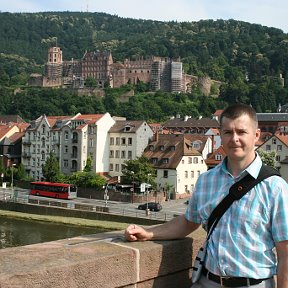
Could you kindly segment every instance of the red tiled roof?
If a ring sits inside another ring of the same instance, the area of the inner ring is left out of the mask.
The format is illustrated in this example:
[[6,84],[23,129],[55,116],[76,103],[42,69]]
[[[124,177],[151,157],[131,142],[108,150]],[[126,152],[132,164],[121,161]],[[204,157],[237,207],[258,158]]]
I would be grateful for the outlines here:
[[[223,161],[223,160],[226,156],[226,154],[224,150],[222,145],[217,149],[207,158],[205,162],[206,162],[207,166],[213,167],[217,165]],[[216,155],[222,155],[221,160],[216,160]]]
[[9,140],[13,143],[17,142],[17,141],[21,140],[25,133],[26,132],[17,132],[15,133],[9,137]]
[[276,137],[287,146],[288,146],[288,134],[276,133],[275,136]]
[[59,119],[60,120],[67,120],[71,119],[71,116],[48,116],[46,117],[48,122],[51,128],[52,127],[53,127]]
[[94,123],[98,121],[98,120],[104,116],[104,114],[87,114],[81,115],[82,114],[78,115],[72,120],[85,120],[87,124],[88,123]]
[[224,110],[222,109],[223,110],[218,109],[220,110],[216,110],[214,114],[212,115],[216,116],[220,116]]
[[[169,134],[159,134],[157,139],[149,143],[147,147],[144,152],[144,156],[151,160],[153,159],[157,159],[157,163],[153,163],[154,167],[158,168],[167,169],[174,169],[177,167],[183,156],[197,156],[202,155],[198,151],[192,148],[189,140],[184,137],[187,135],[179,134],[181,135]],[[163,159],[168,159],[168,163],[163,162]]]

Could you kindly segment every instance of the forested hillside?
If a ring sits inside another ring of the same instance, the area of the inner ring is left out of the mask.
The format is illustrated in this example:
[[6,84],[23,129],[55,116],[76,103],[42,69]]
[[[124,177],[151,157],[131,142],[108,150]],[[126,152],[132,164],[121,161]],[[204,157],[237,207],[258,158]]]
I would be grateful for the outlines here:
[[[122,18],[103,13],[57,12],[48,12],[44,13],[0,13],[0,86],[5,87],[14,87],[20,84],[24,85],[29,74],[33,72],[43,72],[43,65],[47,60],[47,47],[58,45],[63,49],[63,60],[80,59],[86,50],[93,51],[104,49],[111,49],[114,62],[139,56],[151,56],[176,57],[180,56],[186,73],[198,76],[207,75],[214,79],[225,83],[220,90],[220,102],[210,100],[216,105],[226,102],[233,102],[238,101],[252,104],[259,111],[268,111],[275,112],[279,104],[284,104],[288,102],[288,96],[287,89],[279,79],[279,74],[288,79],[288,35],[278,29],[234,20],[208,20],[196,22],[163,22],[148,20],[139,20]],[[188,95],[187,99],[195,97],[195,95]],[[101,105],[106,109],[105,104],[106,98]],[[203,110],[198,112],[203,115]]]

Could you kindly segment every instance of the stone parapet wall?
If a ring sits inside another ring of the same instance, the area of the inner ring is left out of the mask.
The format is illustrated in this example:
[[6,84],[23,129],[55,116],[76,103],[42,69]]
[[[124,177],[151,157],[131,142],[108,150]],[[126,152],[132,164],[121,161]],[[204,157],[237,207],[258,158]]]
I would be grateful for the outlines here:
[[0,250],[0,288],[7,288],[25,287],[34,288],[66,287],[73,288],[98,288],[128,287],[133,288],[173,288],[177,287],[186,288],[191,287],[192,247],[193,238],[187,237],[182,240],[167,241],[127,242],[123,239],[123,231],[117,231],[73,238],[45,243],[5,249]]

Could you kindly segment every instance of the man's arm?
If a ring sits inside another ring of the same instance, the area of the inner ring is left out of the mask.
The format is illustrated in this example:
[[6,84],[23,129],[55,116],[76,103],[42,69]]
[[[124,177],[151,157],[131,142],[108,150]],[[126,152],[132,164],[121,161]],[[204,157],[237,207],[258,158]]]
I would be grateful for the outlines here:
[[200,224],[188,221],[183,214],[177,217],[166,223],[150,228],[145,229],[139,226],[135,225],[130,225],[125,231],[125,238],[129,241],[136,241],[159,240],[166,240],[179,239],[183,238],[198,228]]
[[276,243],[276,248],[278,261],[277,272],[277,287],[280,288],[288,288],[288,272],[287,274],[288,268],[288,241],[283,241]]

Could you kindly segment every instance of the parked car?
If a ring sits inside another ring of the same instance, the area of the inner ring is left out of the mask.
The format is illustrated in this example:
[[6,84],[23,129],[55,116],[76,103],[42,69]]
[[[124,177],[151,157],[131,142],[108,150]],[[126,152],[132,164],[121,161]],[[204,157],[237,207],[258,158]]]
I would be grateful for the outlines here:
[[148,209],[151,211],[153,211],[157,212],[161,210],[162,210],[162,205],[160,203],[152,202],[147,202],[149,203],[140,204],[138,207],[139,210],[146,210],[148,205]]

